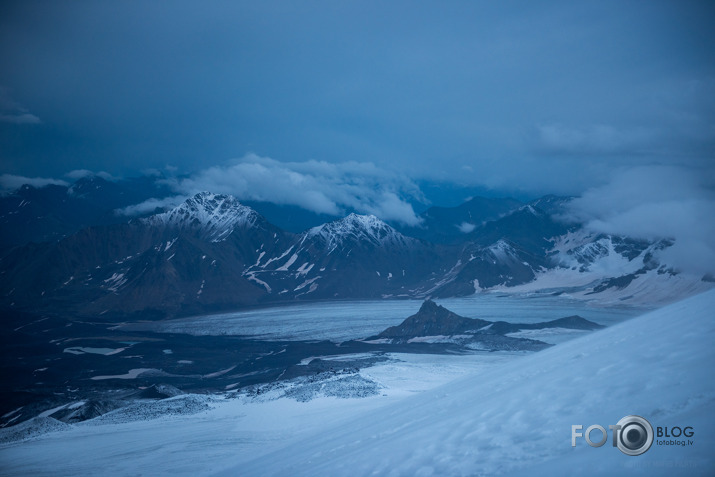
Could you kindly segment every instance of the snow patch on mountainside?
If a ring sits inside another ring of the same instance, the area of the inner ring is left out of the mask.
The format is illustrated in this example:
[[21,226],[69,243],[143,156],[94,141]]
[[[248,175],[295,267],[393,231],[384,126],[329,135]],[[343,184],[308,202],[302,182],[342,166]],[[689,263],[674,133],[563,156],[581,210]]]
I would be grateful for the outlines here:
[[499,240],[485,249],[486,251],[494,261],[496,263],[508,263],[519,260],[516,250],[513,247],[503,240]]
[[558,294],[606,305],[620,304],[643,305],[650,307],[661,306],[715,288],[715,283],[705,280],[701,276],[677,271],[660,261],[659,252],[672,245],[673,241],[665,240],[651,242],[589,232],[579,228],[555,239],[553,248],[550,253],[557,264],[555,268],[535,270],[535,278],[530,282],[513,286],[499,285],[488,290],[516,294]]
[[581,271],[604,276],[616,273],[631,273],[643,266],[643,258],[644,252],[638,254],[635,259],[629,259],[625,256],[616,252],[612,237],[606,236],[600,237],[583,229],[576,230],[557,238],[551,251],[556,261],[564,268],[573,268]]
[[519,295],[546,294],[559,294],[567,297],[585,300],[601,305],[612,305],[623,304],[652,307],[660,306],[707,291],[715,287],[715,283],[705,281],[699,276],[683,273],[674,274],[660,273],[655,269],[636,276],[626,285],[622,287],[614,285],[599,291],[594,290],[607,285],[609,276],[605,273],[591,272],[582,272],[568,268],[558,268],[549,270],[537,272],[535,280],[525,284],[508,287],[504,286],[492,287],[489,291]]

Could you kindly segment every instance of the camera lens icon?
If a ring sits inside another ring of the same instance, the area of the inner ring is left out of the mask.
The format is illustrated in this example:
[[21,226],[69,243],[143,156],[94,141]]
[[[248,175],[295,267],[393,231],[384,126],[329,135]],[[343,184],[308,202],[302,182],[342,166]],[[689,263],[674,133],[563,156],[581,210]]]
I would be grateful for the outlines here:
[[626,455],[637,456],[646,452],[652,445],[654,435],[652,425],[644,418],[639,416],[631,415],[623,418],[616,424],[621,427],[616,432],[617,447]]

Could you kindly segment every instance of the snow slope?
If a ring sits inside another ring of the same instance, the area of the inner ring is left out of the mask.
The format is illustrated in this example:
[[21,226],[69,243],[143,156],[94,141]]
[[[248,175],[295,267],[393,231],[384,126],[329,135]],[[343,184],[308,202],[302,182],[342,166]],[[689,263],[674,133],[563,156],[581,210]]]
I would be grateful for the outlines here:
[[364,379],[376,382],[381,386],[380,394],[361,398],[321,396],[306,402],[286,397],[277,399],[277,393],[263,393],[259,396],[242,398],[236,393],[214,396],[181,395],[166,400],[146,402],[111,412],[93,420],[71,425],[46,417],[23,423],[13,428],[0,429],[0,475],[23,476],[43,476],[108,475],[197,476],[206,475],[246,462],[259,456],[297,443],[322,429],[328,429],[380,407],[400,401],[406,397],[438,386],[470,373],[525,357],[518,353],[489,353],[485,355],[394,355],[396,359],[364,370],[360,374]]
[[685,273],[675,275],[658,273],[658,270],[650,270],[638,276],[623,288],[612,287],[595,294],[593,288],[609,277],[599,272],[583,272],[567,268],[555,268],[537,273],[534,281],[525,284],[509,287],[499,286],[489,290],[491,291],[514,294],[515,296],[526,295],[559,293],[566,297],[581,300],[601,306],[624,305],[657,307],[708,291],[715,287],[713,282],[702,280],[701,276]]
[[[626,475],[714,475],[715,461],[711,451],[715,442],[715,349],[711,346],[715,338],[715,290],[572,340],[535,354],[429,355],[395,355],[400,359],[360,371],[360,375],[381,385],[379,394],[364,398],[319,397],[304,403],[292,399],[258,400],[187,395],[115,412],[81,424],[54,426],[58,422],[45,417],[31,440],[0,445],[0,474],[5,475],[258,475],[403,476],[516,475],[617,475],[621,470]],[[628,414],[640,414],[656,426],[692,426],[695,432],[692,447],[654,446],[642,456],[628,457],[609,445],[592,449],[582,439],[571,448],[571,425],[614,424]],[[188,409],[189,413],[166,413],[163,409]]]
[[711,280],[704,280],[703,276],[684,272],[676,272],[668,263],[661,263],[660,252],[673,243],[663,240],[652,243],[615,236],[599,235],[580,229],[556,238],[553,249],[549,252],[560,265],[555,268],[535,270],[535,277],[533,281],[513,286],[492,286],[491,291],[518,294],[548,294],[556,292],[563,293],[570,297],[604,305],[622,304],[654,306],[662,306],[713,289],[715,285]]
[[[220,475],[335,475],[445,476],[507,474],[540,475],[568,475],[584,471],[589,475],[619,475],[620,470],[632,475],[715,475],[715,458],[711,452],[715,441],[715,350],[712,345],[715,338],[715,291],[710,291],[617,325],[562,344],[548,350],[464,378],[371,412],[293,445],[227,471]],[[638,457],[627,456],[609,445],[594,449],[581,440],[574,449],[571,445],[571,426],[599,424],[606,427],[633,413],[644,417],[654,426],[693,426],[693,447],[653,445],[649,451]]]

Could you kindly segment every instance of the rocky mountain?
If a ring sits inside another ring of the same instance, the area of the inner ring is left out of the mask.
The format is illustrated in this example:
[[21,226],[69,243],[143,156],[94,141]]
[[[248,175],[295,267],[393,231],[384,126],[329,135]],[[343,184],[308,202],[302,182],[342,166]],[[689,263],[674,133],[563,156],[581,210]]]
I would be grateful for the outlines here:
[[0,195],[0,226],[5,233],[0,233],[0,250],[33,242],[37,243],[59,240],[86,227],[124,223],[128,218],[114,213],[118,209],[142,202],[153,197],[163,197],[171,194],[169,188],[155,177],[142,177],[112,181],[96,175],[88,175],[69,185],[50,185],[38,188],[26,185],[6,195]]
[[[5,251],[0,260],[0,306],[27,311],[49,311],[114,319],[133,314],[160,317],[185,315],[297,300],[452,297],[469,295],[486,290],[531,293],[565,293],[582,298],[632,303],[645,299],[671,300],[713,287],[713,279],[684,275],[661,261],[661,253],[674,243],[666,239],[655,242],[589,232],[580,224],[568,224],[539,208],[539,204],[553,211],[563,210],[565,198],[547,197],[524,206],[508,200],[487,201],[474,199],[457,211],[434,213],[433,217],[453,220],[466,211],[474,215],[481,209],[484,222],[460,233],[460,243],[435,243],[410,236],[374,216],[353,214],[309,229],[299,234],[286,232],[234,197],[203,192],[168,210],[132,220],[83,228],[57,240],[22,245]],[[95,179],[84,182],[72,193],[85,198],[109,185]],[[65,197],[68,191],[48,189],[45,193]],[[23,187],[17,194],[33,192]]]
[[451,270],[432,286],[425,291],[427,295],[438,297],[461,296],[472,294],[483,289],[488,289],[496,286],[509,287],[533,281],[540,270],[553,268],[556,264],[552,257],[553,239],[568,231],[568,226],[555,220],[553,217],[530,205],[525,205],[494,221],[488,222],[466,235],[467,240],[462,247],[457,260]]
[[545,255],[553,248],[553,238],[563,235],[575,226],[558,221],[551,215],[532,205],[527,205],[517,209],[498,220],[488,222],[468,234],[467,239],[481,246],[490,246],[500,241],[508,243],[522,251],[535,255]]
[[555,195],[549,194],[529,202],[528,204],[542,211],[551,216],[565,215],[568,203],[574,198],[572,197],[557,196]]
[[503,321],[494,322],[490,327],[490,331],[501,334],[513,333],[525,330],[537,330],[558,328],[574,330],[591,331],[604,328],[604,326],[594,322],[585,319],[577,315],[570,316],[545,322],[535,323],[510,323]]
[[269,293],[277,292],[277,296],[320,298],[357,298],[393,296],[410,296],[432,273],[439,274],[443,269],[444,257],[451,252],[425,242],[405,236],[386,223],[373,216],[350,214],[345,218],[312,228],[297,237],[295,241],[277,256],[263,255],[243,273],[253,280],[264,285]]
[[516,210],[524,204],[514,199],[506,198],[496,198],[474,197],[458,206],[454,207],[441,207],[435,206],[431,207],[419,215],[421,222],[418,226],[400,228],[405,234],[435,243],[452,244],[463,242],[467,234],[491,221],[496,220]]
[[265,293],[262,287],[243,275],[244,269],[256,261],[260,254],[272,254],[292,240],[293,236],[273,226],[253,211],[229,196],[200,193],[168,212],[118,225],[93,227],[81,231],[54,243],[32,244],[16,248],[1,260],[2,276],[0,288],[7,304],[18,309],[71,311],[85,315],[121,315],[137,313],[160,316],[198,312],[257,303]]
[[171,210],[122,224],[87,228],[56,242],[24,245],[15,249],[1,260],[2,278],[0,290],[5,305],[20,310],[67,312],[103,317],[108,320],[131,314],[161,317],[190,314],[298,299],[379,298],[387,295],[411,297],[430,278],[443,272],[443,262],[452,251],[404,235],[376,217],[352,214],[342,219],[310,229],[299,235],[284,232],[232,197],[205,192],[195,195]]
[[564,329],[588,331],[599,329],[603,326],[578,316],[572,316],[546,322],[534,323],[508,323],[503,321],[493,322],[485,320],[464,317],[456,314],[430,300],[426,300],[417,313],[407,318],[399,325],[388,328],[376,336],[369,338],[365,341],[373,341],[394,343],[435,343],[454,342],[464,346],[477,345],[480,349],[501,350],[534,350],[548,345],[540,341],[507,335],[525,330],[536,330],[560,328]]
[[475,333],[491,323],[485,320],[466,318],[456,314],[430,300],[426,300],[417,313],[407,318],[399,325],[388,328],[379,334],[376,338],[385,338],[406,340],[418,337],[441,335],[449,336],[468,332]]
[[221,195],[216,195],[206,192],[195,195],[173,209],[139,220],[142,224],[153,228],[178,232],[192,231],[198,233],[201,238],[213,242],[225,241],[235,229],[251,229],[256,223],[262,219],[254,210],[241,204],[233,196]]
[[[512,292],[527,293],[567,294],[571,297],[608,303],[646,303],[652,305],[669,303],[680,297],[693,295],[713,288],[713,280],[710,276],[696,275],[679,271],[663,260],[663,252],[673,245],[673,241],[668,239],[649,241],[614,235],[593,233],[579,226],[563,234],[552,238],[552,245],[548,253],[554,265],[537,270],[533,280],[508,288]],[[496,286],[495,289],[503,289],[503,286]]]

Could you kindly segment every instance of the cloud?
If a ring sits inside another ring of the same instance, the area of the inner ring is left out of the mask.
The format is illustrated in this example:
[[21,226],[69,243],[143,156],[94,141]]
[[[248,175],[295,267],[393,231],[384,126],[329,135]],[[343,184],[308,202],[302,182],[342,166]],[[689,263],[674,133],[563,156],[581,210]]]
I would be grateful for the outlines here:
[[25,184],[35,188],[41,188],[50,185],[55,185],[68,186],[69,184],[65,181],[51,178],[33,177],[26,177],[17,175],[3,174],[0,177],[0,193],[5,194],[10,193],[18,189]]
[[297,205],[313,212],[334,215],[343,215],[348,209],[363,213],[373,214],[385,220],[400,222],[409,225],[417,225],[420,221],[407,198],[419,201],[426,201],[417,185],[404,175],[383,169],[370,162],[357,162],[329,163],[324,161],[282,162],[269,158],[250,154],[225,166],[215,166],[200,171],[187,178],[166,180],[178,194],[190,195],[204,190],[219,193],[231,194],[242,200],[268,201],[279,204]]
[[146,168],[141,171],[142,175],[150,177],[161,177],[163,176],[162,172],[158,169],[154,168]]
[[620,234],[652,240],[664,238],[675,239],[674,245],[661,252],[661,258],[679,270],[696,273],[715,273],[715,220],[715,194],[711,176],[693,169],[671,166],[652,166],[623,169],[617,172],[607,184],[588,190],[569,204],[569,214],[565,218],[585,222],[587,228],[597,232],[612,234]]
[[159,199],[157,198],[152,198],[138,204],[132,205],[119,209],[115,210],[116,215],[135,216],[153,213],[157,208],[160,209],[174,207],[180,204],[186,200],[188,196],[174,196]]
[[20,124],[40,124],[41,120],[36,116],[32,114],[19,112],[14,114],[10,113],[0,113],[0,121],[9,123]]
[[40,118],[35,115],[30,113],[25,107],[11,98],[8,89],[0,86],[0,122],[3,122],[17,124],[40,124],[41,122]]
[[622,130],[610,125],[599,124],[586,127],[569,127],[559,124],[546,124],[537,127],[539,144],[546,152],[552,153],[575,154],[583,155],[631,153],[637,152],[648,144],[652,143],[653,137],[652,133],[642,128],[630,130]]
[[110,181],[116,181],[119,179],[104,171],[96,172],[91,171],[86,169],[79,169],[68,172],[65,176],[73,180],[77,180],[88,177],[99,177],[105,180]]
[[459,232],[461,232],[466,234],[472,232],[476,227],[476,225],[472,223],[466,222],[462,222],[461,224],[456,227],[461,231]]

